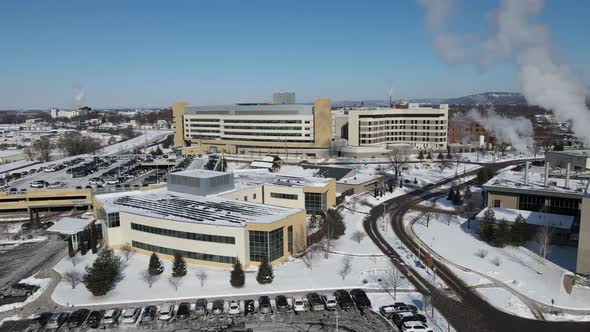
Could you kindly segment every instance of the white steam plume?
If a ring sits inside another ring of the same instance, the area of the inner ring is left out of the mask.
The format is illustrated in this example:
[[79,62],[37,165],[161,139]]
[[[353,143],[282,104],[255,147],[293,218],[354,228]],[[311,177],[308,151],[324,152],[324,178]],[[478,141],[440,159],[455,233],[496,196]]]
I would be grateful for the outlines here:
[[74,90],[74,100],[78,103],[84,102],[86,99],[86,91],[84,87],[75,87]]
[[521,116],[510,118],[501,115],[497,113],[492,109],[487,110],[485,116],[478,110],[472,109],[467,113],[467,117],[477,122],[488,132],[492,134],[499,141],[510,145],[517,150],[524,152],[533,146],[533,127],[530,120]]
[[587,86],[580,75],[569,66],[560,62],[554,53],[546,27],[541,24],[531,23],[530,19],[539,14],[543,7],[543,0],[502,0],[498,9],[491,15],[492,33],[486,36],[480,36],[481,43],[476,46],[476,52],[465,46],[466,36],[449,32],[448,22],[454,7],[454,0],[416,0],[426,11],[425,22],[428,29],[433,35],[433,44],[444,60],[450,63],[471,62],[479,66],[483,69],[499,59],[513,59],[518,67],[518,77],[524,96],[529,104],[536,105],[552,111],[559,121],[572,121],[572,128],[576,135],[590,146],[590,110],[586,107]]

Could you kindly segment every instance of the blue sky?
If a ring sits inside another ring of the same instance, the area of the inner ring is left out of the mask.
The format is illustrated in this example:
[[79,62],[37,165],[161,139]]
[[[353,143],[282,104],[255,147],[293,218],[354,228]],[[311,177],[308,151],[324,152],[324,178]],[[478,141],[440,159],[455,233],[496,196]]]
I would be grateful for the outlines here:
[[[392,81],[396,98],[451,97],[492,90],[518,91],[513,64],[507,61],[496,64],[483,73],[471,65],[446,65],[433,50],[430,33],[424,29],[422,9],[412,0],[354,1],[285,0],[135,1],[21,1],[3,0],[0,5],[0,109],[66,107],[74,107],[74,88],[84,87],[87,96],[85,103],[93,107],[162,106],[181,100],[197,104],[214,104],[268,100],[274,91],[295,91],[299,102],[310,101],[315,97],[327,97],[337,100],[385,99]],[[585,1],[549,0],[538,20],[549,27],[561,57],[584,75],[587,81],[590,76],[590,42],[588,44],[590,8]],[[452,28],[460,32],[483,32],[486,13],[498,5],[495,1],[463,1]]]

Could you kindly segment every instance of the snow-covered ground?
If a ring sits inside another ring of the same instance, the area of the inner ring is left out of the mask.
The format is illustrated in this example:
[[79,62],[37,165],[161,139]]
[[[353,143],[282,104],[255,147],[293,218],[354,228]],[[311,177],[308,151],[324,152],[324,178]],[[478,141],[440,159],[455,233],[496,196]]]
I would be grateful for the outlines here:
[[423,294],[415,292],[398,292],[394,300],[391,295],[384,293],[367,293],[368,297],[370,298],[373,309],[377,312],[379,312],[379,307],[392,304],[396,302],[402,302],[416,306],[419,310],[419,312],[425,315],[428,320],[428,325],[434,332],[440,332],[455,331],[452,326],[449,325],[442,314],[440,314],[436,308],[432,312],[432,308],[430,305],[426,306]]
[[[454,211],[458,208],[456,207],[458,206],[454,205],[452,201],[448,200],[447,195],[436,200],[435,207],[437,209],[449,211]],[[419,205],[423,206],[432,207],[432,202],[428,201],[424,201],[419,204]]]
[[142,130],[140,135],[131,139],[115,144],[105,147],[97,151],[96,154],[115,154],[121,151],[124,151],[132,149],[136,147],[140,147],[144,146],[147,142],[148,144],[167,135],[173,132],[169,130],[147,130],[144,132]]
[[520,300],[520,299],[506,289],[494,287],[488,288],[478,288],[477,290],[483,298],[487,300],[491,304],[497,308],[508,313],[518,316],[533,319],[535,319],[535,317],[527,305]]
[[[590,309],[590,289],[577,286],[573,287],[572,293],[568,294],[563,285],[563,279],[564,275],[571,272],[550,261],[545,261],[536,254],[525,247],[519,247],[507,246],[503,248],[494,247],[480,240],[477,233],[478,225],[472,221],[470,229],[465,219],[459,217],[449,226],[444,218],[436,218],[430,222],[430,226],[426,227],[422,222],[415,223],[413,227],[416,234],[428,247],[432,248],[435,252],[453,263],[473,270],[502,282],[528,297],[543,303],[550,305],[553,298],[557,307]],[[484,277],[472,272],[467,272],[456,269],[460,277],[470,284],[481,284]],[[476,256],[476,252],[481,250],[487,251],[487,255],[483,258]],[[407,214],[405,218],[406,222],[410,221],[415,215]],[[497,267],[492,261],[497,258],[501,261]],[[488,296],[501,296],[500,292],[492,293]]]
[[0,306],[0,312],[12,310],[23,307],[25,305],[34,301],[38,298],[45,292],[51,281],[51,279],[47,278],[40,279],[33,276],[21,280],[20,283],[24,283],[32,285],[36,285],[40,287],[39,289],[30,296],[24,301],[10,304],[7,304]]

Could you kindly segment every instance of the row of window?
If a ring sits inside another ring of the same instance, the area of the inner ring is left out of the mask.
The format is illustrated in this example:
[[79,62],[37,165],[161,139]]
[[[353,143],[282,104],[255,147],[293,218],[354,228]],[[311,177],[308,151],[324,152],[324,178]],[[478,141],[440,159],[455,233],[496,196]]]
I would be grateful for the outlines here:
[[432,132],[408,132],[404,134],[405,133],[391,132],[383,132],[381,133],[362,133],[361,132],[360,137],[365,138],[377,137],[396,136],[414,136],[435,137],[447,137],[446,133]]
[[[223,140],[232,141],[246,141],[267,142],[272,142],[277,143],[277,139],[273,139],[251,138],[246,138],[248,139],[243,138],[229,137],[224,137]],[[289,143],[312,143],[315,141],[312,139],[302,140],[290,139],[286,141]],[[268,149],[270,147],[266,146],[262,148]],[[296,147],[296,149],[303,149],[300,147]],[[283,151],[286,147],[282,147]],[[318,148],[316,147],[311,147],[314,148]]]
[[165,236],[180,238],[198,241],[202,241],[220,243],[231,244],[235,244],[235,237],[206,234],[187,232],[161,228],[144,225],[141,224],[131,223],[131,229],[137,231],[155,234]]
[[435,125],[431,126],[423,126],[410,125],[406,126],[360,126],[359,130],[362,131],[369,131],[377,132],[375,131],[396,130],[406,131],[411,130],[445,130],[446,126],[439,126]]
[[284,255],[283,244],[283,229],[282,227],[269,232],[261,231],[249,231],[249,238],[250,260],[259,262],[262,261],[263,257],[267,257],[271,262],[283,256]]
[[444,120],[383,120],[379,121],[365,120],[361,120],[361,125],[367,124],[368,125],[378,125],[399,124],[444,124],[447,122]]
[[298,195],[294,194],[288,194],[272,192],[271,191],[270,196],[273,198],[281,199],[296,200],[298,199]]
[[226,119],[225,121],[224,119],[224,123],[253,123],[264,124],[268,123],[285,124],[300,124],[304,122],[305,123],[310,123],[310,121],[296,120],[230,120]]
[[277,137],[286,136],[297,137],[301,137],[302,135],[301,133],[297,133],[275,132],[239,132],[225,131],[224,134],[227,135],[251,136],[272,136]]
[[371,144],[385,142],[428,142],[426,143],[435,142],[445,142],[447,138],[439,138],[417,137],[401,137],[387,138],[379,137],[381,138],[376,138],[362,139],[360,140],[362,144]]
[[233,264],[235,258],[226,256],[217,255],[200,253],[174,249],[157,246],[136,241],[132,241],[132,246],[136,248],[163,254],[170,255],[180,254],[184,258],[194,259],[206,261],[216,262],[220,263]]
[[273,126],[243,126],[231,125],[229,126],[224,126],[224,129],[233,129],[254,130],[301,130],[305,129],[306,130],[310,130],[311,128],[310,127],[292,126],[279,127]]
[[120,216],[118,212],[114,212],[116,213],[108,213],[107,216],[107,227],[110,228],[120,227]]
[[305,192],[305,209],[308,214],[312,214],[319,213],[327,209],[326,194],[324,193],[313,193]]

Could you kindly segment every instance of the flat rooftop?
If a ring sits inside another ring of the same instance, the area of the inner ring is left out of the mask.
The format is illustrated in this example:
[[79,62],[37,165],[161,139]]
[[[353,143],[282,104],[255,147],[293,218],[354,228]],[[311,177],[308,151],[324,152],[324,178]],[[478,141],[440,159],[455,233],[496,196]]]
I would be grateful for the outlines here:
[[190,177],[207,178],[211,178],[224,175],[228,173],[221,172],[202,169],[193,169],[191,170],[187,170],[179,172],[172,173],[172,174],[177,175]]
[[570,156],[581,156],[590,157],[590,150],[588,149],[581,150],[583,149],[580,150],[574,150],[554,151],[548,151],[549,154],[572,155]]
[[234,181],[236,188],[242,187],[240,188],[262,185],[270,185],[292,187],[324,187],[330,179],[315,177],[302,177],[268,173],[234,173]]
[[496,220],[500,220],[505,219],[509,222],[513,223],[519,214],[523,216],[528,224],[540,226],[544,226],[546,225],[555,228],[565,229],[570,230],[574,220],[573,216],[555,214],[514,209],[490,207],[487,207],[480,212],[475,218],[482,219],[485,213],[488,209],[493,210]]
[[295,104],[236,104],[232,105],[204,106],[187,106],[185,109],[185,114],[198,115],[309,115],[313,114],[313,105]]
[[548,186],[544,186],[544,174],[537,174],[529,172],[529,178],[528,185],[524,185],[524,172],[505,171],[499,174],[487,182],[483,186],[484,190],[488,190],[504,192],[519,193],[542,193],[548,196],[552,196],[576,198],[581,198],[587,189],[587,181],[576,179],[570,179],[568,188],[565,188],[565,178],[554,178],[550,177],[548,180]]
[[199,196],[168,191],[166,188],[141,192],[100,195],[96,196],[107,213],[112,212],[124,212],[132,214],[175,221],[223,226],[242,227],[249,223],[265,224],[281,220],[293,214],[300,212],[301,210],[234,200],[211,196]]

